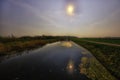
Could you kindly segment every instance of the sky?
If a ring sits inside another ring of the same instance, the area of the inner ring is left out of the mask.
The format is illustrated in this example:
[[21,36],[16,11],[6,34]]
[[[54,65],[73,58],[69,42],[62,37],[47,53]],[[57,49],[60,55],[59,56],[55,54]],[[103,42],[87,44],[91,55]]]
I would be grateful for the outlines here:
[[15,36],[23,36],[30,35],[28,36],[45,35],[52,35],[57,36],[55,35],[61,36],[65,35],[69,36],[88,37],[120,37],[120,0],[0,0],[0,35],[3,36],[9,36],[12,34]]

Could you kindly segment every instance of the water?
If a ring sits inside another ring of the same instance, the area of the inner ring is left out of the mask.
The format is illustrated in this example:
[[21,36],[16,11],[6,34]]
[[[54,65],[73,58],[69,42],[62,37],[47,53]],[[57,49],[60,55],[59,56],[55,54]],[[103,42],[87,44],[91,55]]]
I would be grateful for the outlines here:
[[22,55],[15,55],[3,60],[0,64],[0,80],[115,80],[115,78],[99,63],[90,52],[80,46],[79,46],[73,42],[69,42],[65,41],[63,42],[57,42],[50,44],[47,45],[41,48],[35,50],[27,51],[20,54]]

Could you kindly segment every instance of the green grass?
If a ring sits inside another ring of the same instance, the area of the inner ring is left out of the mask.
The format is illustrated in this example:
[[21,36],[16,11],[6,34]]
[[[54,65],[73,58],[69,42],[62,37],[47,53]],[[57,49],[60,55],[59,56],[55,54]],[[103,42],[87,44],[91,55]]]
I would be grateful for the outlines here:
[[74,38],[76,39],[72,39],[73,41],[89,50],[101,63],[102,64],[103,64],[110,73],[119,79],[120,79],[120,47],[107,46],[107,45],[93,43],[87,42],[80,39]]

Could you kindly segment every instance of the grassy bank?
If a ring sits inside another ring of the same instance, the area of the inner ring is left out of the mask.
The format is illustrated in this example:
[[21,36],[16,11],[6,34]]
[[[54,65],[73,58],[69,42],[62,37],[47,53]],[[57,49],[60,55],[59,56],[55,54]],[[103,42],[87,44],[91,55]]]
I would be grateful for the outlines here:
[[77,38],[71,40],[73,40],[73,41],[89,50],[101,63],[102,64],[103,64],[110,73],[119,79],[120,79],[120,47],[107,46],[107,45],[93,43],[87,42]]
[[29,37],[23,37],[25,38],[21,37],[23,38],[1,38],[0,41],[0,55],[4,55],[13,53],[14,52],[18,52],[31,49],[39,47],[45,45],[45,44],[57,41],[57,39],[44,39],[46,38],[42,39],[37,37],[38,38],[34,37],[35,38]]

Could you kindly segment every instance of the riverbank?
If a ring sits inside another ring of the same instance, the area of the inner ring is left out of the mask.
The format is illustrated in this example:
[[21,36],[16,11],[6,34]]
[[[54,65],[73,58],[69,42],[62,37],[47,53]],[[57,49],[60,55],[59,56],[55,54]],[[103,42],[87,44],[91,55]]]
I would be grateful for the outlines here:
[[26,50],[34,49],[35,48],[40,47],[48,43],[51,43],[57,41],[56,39],[35,39],[31,38],[27,39],[29,38],[25,39],[27,38],[23,39],[14,38],[16,39],[11,38],[13,39],[7,39],[9,40],[5,39],[0,41],[0,56],[4,55],[8,55],[16,52],[20,52]]
[[76,39],[72,39],[73,41],[87,49],[102,63],[100,64],[103,64],[110,73],[119,79],[120,77],[120,70],[119,72],[120,68],[119,66],[120,66],[119,62],[120,64],[120,47],[116,46],[111,46],[100,44],[88,42],[77,38]]

